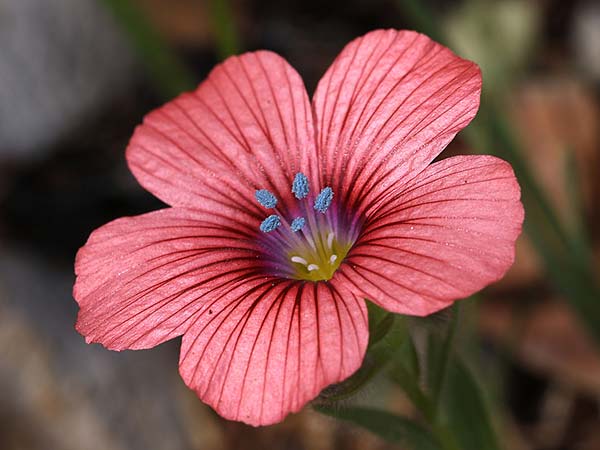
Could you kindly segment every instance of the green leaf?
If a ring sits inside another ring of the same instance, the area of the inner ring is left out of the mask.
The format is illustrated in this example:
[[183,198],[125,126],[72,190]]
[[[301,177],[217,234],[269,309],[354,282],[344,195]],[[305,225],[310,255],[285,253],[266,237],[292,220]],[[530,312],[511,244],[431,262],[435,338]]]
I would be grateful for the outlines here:
[[323,414],[352,423],[368,430],[389,442],[398,443],[412,450],[440,450],[442,449],[433,435],[426,429],[422,426],[407,418],[384,411],[363,407],[335,408],[320,406],[316,406],[315,409]]
[[419,380],[421,374],[421,370],[419,356],[410,333],[407,332],[406,338],[401,342],[397,359],[398,364],[402,366],[415,380]]
[[431,332],[429,336],[427,349],[428,363],[427,368],[428,382],[434,407],[437,410],[441,393],[445,382],[449,364],[451,359],[453,350],[452,348],[458,320],[460,304],[455,302],[452,308],[452,313],[451,318],[444,335],[441,339],[435,332]]
[[430,423],[434,423],[435,410],[434,405],[430,398],[422,390],[419,382],[420,376],[420,371],[418,355],[412,339],[409,334],[402,344],[399,351],[396,356],[394,363],[390,370],[390,378],[400,387],[423,416]]
[[327,387],[321,391],[318,401],[329,405],[341,400],[351,397],[362,390],[370,380],[374,378],[386,364],[388,359],[383,356],[380,351],[371,351],[366,354],[361,366],[352,376],[341,382]]
[[392,357],[398,350],[401,344],[408,336],[408,332],[401,322],[395,320],[395,315],[387,312],[373,304],[368,302],[370,338],[366,355],[360,368],[349,378],[339,383],[329,386],[322,391],[318,400],[328,404],[351,397],[361,390],[365,385],[387,365]]
[[[400,386],[410,400],[430,426],[434,434],[437,438],[444,450],[462,450],[458,444],[452,432],[446,424],[440,422],[436,410],[436,405],[428,393],[421,388],[420,379],[421,374],[419,356],[410,334],[403,342],[395,359],[395,363],[390,371],[390,379]],[[439,367],[443,359],[440,350],[444,348],[444,341],[440,338],[439,333],[436,333],[437,340],[435,348],[438,349],[436,361]],[[450,352],[446,353],[450,358]],[[435,333],[435,329],[430,332]]]
[[462,360],[453,357],[448,367],[445,385],[443,390],[440,404],[447,429],[451,431],[462,450],[496,450],[500,449],[492,424],[482,390],[472,373]]
[[435,410],[432,400],[423,392],[416,377],[403,367],[399,365],[394,368],[391,374],[391,379],[399,385],[414,405],[428,422],[433,423],[435,416]]
[[389,332],[394,324],[395,314],[390,313],[371,302],[367,301],[369,328],[369,348],[381,341]]

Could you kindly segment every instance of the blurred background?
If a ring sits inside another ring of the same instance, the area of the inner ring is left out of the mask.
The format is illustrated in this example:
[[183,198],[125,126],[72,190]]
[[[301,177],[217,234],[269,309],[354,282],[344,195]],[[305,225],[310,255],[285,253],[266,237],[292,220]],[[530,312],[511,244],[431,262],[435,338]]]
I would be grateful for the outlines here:
[[[155,210],[163,205],[137,184],[125,165],[124,150],[133,130],[147,112],[201,81],[218,61],[232,53],[263,48],[279,52],[299,71],[311,93],[321,75],[346,42],[372,29],[389,27],[421,30],[482,67],[485,79],[480,115],[443,154],[489,152],[512,162],[522,186],[527,217],[525,231],[518,243],[516,263],[504,280],[465,302],[456,345],[475,372],[491,413],[492,425],[504,450],[600,450],[600,299],[599,293],[600,219],[600,5],[597,1],[381,0],[0,0],[0,448],[4,450],[237,449],[376,449],[401,448],[307,408],[276,426],[258,429],[222,420],[186,389],[177,372],[179,339],[148,351],[115,353],[85,342],[73,327],[78,309],[71,295],[74,255],[93,229],[115,218]],[[415,413],[401,389],[375,380],[356,398],[411,417]],[[445,322],[443,315],[429,322]]]

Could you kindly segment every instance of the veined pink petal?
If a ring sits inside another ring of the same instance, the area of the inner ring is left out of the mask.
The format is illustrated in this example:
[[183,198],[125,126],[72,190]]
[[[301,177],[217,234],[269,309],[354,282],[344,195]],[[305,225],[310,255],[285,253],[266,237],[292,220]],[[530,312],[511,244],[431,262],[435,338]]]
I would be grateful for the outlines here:
[[365,207],[375,205],[425,168],[445,147],[456,134],[470,122],[478,109],[481,84],[480,71],[474,63],[460,58],[446,48],[423,35],[411,31],[377,30],[355,40],[347,45],[320,81],[313,99],[318,136],[322,181],[323,185],[331,185],[345,205],[360,213]]
[[206,303],[206,299],[216,288],[226,284],[242,281],[256,274],[259,251],[248,233],[245,222],[252,219],[239,211],[234,221],[232,211],[214,209],[210,212],[170,208],[138,216],[118,219],[94,231],[85,246],[78,252],[75,269],[77,277],[73,294],[80,307],[76,328],[90,342],[98,342],[108,348],[117,350],[149,348],[184,333],[193,317]]
[[363,300],[336,290],[331,284],[254,278],[237,287],[224,286],[211,311],[203,310],[183,339],[180,361],[180,372],[187,385],[196,391],[197,395],[225,418],[242,421],[252,425],[265,425],[279,422],[290,412],[296,412],[328,385],[343,380],[352,374],[361,365],[368,339],[368,328],[366,308]]
[[256,425],[272,424],[299,410],[325,387],[348,377],[361,365],[369,338],[365,297],[394,312],[416,315],[430,314],[502,277],[514,259],[514,243],[520,232],[524,214],[518,185],[510,166],[498,158],[482,156],[457,157],[430,164],[456,134],[469,123],[478,109],[481,84],[479,68],[423,35],[411,31],[378,30],[349,43],[320,81],[311,106],[300,76],[280,57],[266,50],[233,57],[216,67],[201,85],[149,114],[136,130],[127,149],[128,164],[141,185],[174,208],[113,221],[95,231],[77,255],[74,295],[80,307],[76,328],[87,340],[115,350],[148,348],[183,334],[179,371],[187,385],[223,417]]
[[511,167],[508,163],[492,156],[458,156],[434,163],[409,183],[398,197],[368,218],[361,237],[340,269],[342,277],[368,298],[390,311],[414,315],[426,315],[445,307],[454,300],[468,296],[502,277],[513,263],[515,242],[520,233],[524,214],[520,198],[520,190]]
[[195,207],[208,198],[228,204],[238,204],[258,211],[260,207],[253,199],[255,189],[269,189],[281,199],[291,197],[290,186],[296,172],[301,171],[316,181],[316,155],[311,108],[303,82],[295,70],[280,56],[268,51],[259,51],[230,58],[215,68],[195,92],[184,94],[149,114],[137,129],[127,149],[127,158],[132,172],[145,188],[172,206]]

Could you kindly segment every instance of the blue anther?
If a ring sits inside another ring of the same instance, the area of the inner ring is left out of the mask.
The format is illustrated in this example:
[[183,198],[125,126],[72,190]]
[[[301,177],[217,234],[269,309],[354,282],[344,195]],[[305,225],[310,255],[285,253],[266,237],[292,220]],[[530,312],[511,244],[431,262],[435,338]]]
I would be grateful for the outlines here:
[[291,230],[294,232],[296,232],[300,230],[304,227],[306,221],[305,220],[303,217],[298,217],[294,219],[291,224]]
[[267,233],[273,231],[278,228],[281,224],[281,221],[278,215],[271,215],[264,219],[263,221],[260,225],[260,230],[263,232]]
[[303,199],[308,195],[309,191],[308,179],[304,174],[299,172],[295,176],[292,187],[292,191],[297,199]]
[[331,187],[324,187],[318,195],[314,203],[314,209],[324,214],[331,204],[333,199],[333,191]]
[[275,207],[277,203],[277,199],[274,194],[269,191],[265,189],[259,189],[261,190],[256,190],[255,195],[257,201],[264,207],[269,209]]

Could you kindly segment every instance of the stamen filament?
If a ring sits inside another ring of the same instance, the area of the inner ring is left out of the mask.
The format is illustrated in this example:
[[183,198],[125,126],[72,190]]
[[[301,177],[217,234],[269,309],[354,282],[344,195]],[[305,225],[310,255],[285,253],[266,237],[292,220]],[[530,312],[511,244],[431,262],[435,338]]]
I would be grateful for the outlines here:
[[330,232],[327,237],[327,246],[329,250],[332,250],[333,241],[334,237],[335,236],[333,232]]
[[307,266],[308,264],[308,262],[303,258],[299,256],[292,256],[291,259],[292,262],[302,264],[302,265]]
[[[318,195],[309,197],[308,180],[304,174],[297,173],[292,186],[292,192],[299,201],[296,207],[286,205],[282,208],[278,207],[277,200],[271,192],[264,189],[255,191],[257,200],[264,207],[272,210],[272,214],[261,222],[260,230],[270,235],[263,241],[269,252],[273,252],[274,261],[272,267],[284,276],[298,280],[313,281],[330,280],[345,258],[354,241],[346,234],[345,223],[340,221],[338,208],[331,208],[334,194],[332,188],[328,186],[321,190]],[[275,254],[282,252],[285,259],[281,260]],[[343,226],[340,230],[340,222]]]

